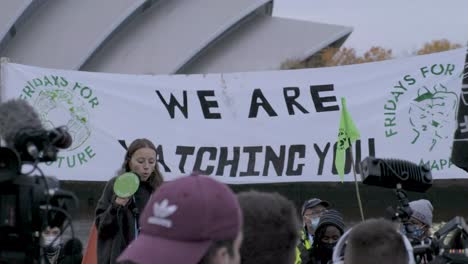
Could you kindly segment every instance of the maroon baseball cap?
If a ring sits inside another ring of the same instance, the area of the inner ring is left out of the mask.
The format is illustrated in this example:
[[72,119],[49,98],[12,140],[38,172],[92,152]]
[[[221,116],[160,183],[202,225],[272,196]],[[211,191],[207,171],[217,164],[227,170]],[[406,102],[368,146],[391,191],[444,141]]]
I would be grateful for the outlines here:
[[129,260],[139,264],[162,263],[184,264],[189,263],[198,263],[208,250],[213,241],[235,239],[241,229],[242,215],[236,195],[225,185],[207,176],[199,175],[190,175],[163,184],[152,196],[144,208],[139,220],[141,231],[137,238],[127,247],[117,261]]

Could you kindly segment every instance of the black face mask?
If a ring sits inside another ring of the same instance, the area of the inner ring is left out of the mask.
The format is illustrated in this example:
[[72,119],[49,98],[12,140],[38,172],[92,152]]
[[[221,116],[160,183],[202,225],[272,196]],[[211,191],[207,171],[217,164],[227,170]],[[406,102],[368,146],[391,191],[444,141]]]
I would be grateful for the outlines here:
[[321,243],[321,245],[322,249],[326,249],[329,250],[327,249],[333,250],[337,243],[338,242],[333,242],[335,243]]
[[320,243],[319,246],[319,257],[322,263],[326,263],[328,261],[332,259],[333,250],[337,243],[338,242],[333,242],[335,243]]

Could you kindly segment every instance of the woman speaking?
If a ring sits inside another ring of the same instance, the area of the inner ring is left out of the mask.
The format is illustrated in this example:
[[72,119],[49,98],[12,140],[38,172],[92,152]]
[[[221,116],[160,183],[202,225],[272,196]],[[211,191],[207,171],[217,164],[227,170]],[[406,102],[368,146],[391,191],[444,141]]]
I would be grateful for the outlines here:
[[[117,258],[126,247],[138,234],[138,217],[152,194],[162,183],[163,179],[157,164],[157,153],[155,145],[147,139],[135,139],[128,148],[122,167],[117,177],[113,177],[106,185],[97,205],[95,213],[96,216],[95,223],[97,230],[97,258],[99,264],[115,263]],[[133,189],[127,192],[122,191],[122,187],[132,186],[131,176],[133,173],[137,175]]]

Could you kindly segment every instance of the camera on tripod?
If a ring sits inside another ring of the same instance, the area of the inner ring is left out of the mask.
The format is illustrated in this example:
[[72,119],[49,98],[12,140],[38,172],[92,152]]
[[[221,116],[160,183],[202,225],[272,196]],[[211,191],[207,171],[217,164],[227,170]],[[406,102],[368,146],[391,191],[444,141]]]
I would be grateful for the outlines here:
[[[50,161],[56,161],[58,148],[68,148],[71,144],[71,138],[65,127],[48,130],[43,129],[39,119],[33,108],[25,101],[19,100],[13,100],[0,105],[0,133],[7,146],[0,146],[0,263],[40,263],[45,249],[41,244],[41,233],[51,222],[63,224],[68,218],[67,224],[74,234],[70,214],[66,211],[72,206],[77,208],[77,199],[72,192],[59,189],[59,182],[56,178],[44,175],[38,166],[39,162]],[[33,169],[27,173],[22,173],[23,164]],[[39,171],[39,175],[32,175],[34,171]]]
[[[397,159],[381,159],[373,157],[367,157],[361,163],[361,175],[363,184],[395,189],[395,193],[398,200],[398,207],[387,209],[388,216],[391,220],[400,222],[403,227],[403,231],[410,241],[413,247],[413,251],[416,260],[423,259],[425,255],[428,260],[440,261],[436,263],[468,263],[468,255],[464,249],[468,248],[468,230],[465,221],[462,217],[457,216],[435,232],[433,237],[421,239],[415,232],[415,227],[410,221],[413,212],[409,204],[408,196],[405,191],[425,192],[431,187],[433,182],[430,170],[426,165],[417,165],[411,162]],[[459,241],[458,245],[454,245],[453,241]]]

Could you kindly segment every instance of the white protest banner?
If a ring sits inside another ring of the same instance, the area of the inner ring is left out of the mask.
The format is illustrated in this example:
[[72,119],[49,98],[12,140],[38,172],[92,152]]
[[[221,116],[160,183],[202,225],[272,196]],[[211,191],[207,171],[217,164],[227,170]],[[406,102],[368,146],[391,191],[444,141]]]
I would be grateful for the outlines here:
[[[128,144],[136,138],[148,138],[158,145],[160,169],[166,180],[194,171],[200,171],[227,183],[264,183],[318,181],[339,181],[333,162],[340,115],[340,97],[346,97],[348,110],[361,134],[361,139],[354,144],[355,159],[359,161],[370,155],[382,158],[396,158],[430,165],[434,179],[467,177],[466,173],[451,164],[450,157],[453,134],[456,124],[455,117],[465,54],[464,48],[435,54],[357,65],[316,69],[225,74],[157,76],[109,74],[47,69],[4,62],[1,67],[2,100],[24,98],[36,108],[46,129],[67,124],[73,137],[73,144],[69,149],[61,151],[57,160],[51,164],[41,164],[46,174],[65,180],[107,180],[114,175],[123,162],[125,150],[119,141]],[[349,162],[345,167],[345,181],[353,181]]]

